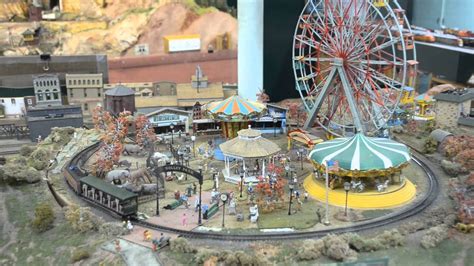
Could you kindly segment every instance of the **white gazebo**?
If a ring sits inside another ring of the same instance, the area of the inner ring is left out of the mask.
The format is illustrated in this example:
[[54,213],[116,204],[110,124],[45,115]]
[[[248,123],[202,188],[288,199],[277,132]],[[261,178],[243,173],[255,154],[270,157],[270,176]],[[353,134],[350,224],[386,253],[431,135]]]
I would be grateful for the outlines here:
[[[262,137],[260,131],[251,129],[246,129],[240,130],[237,137],[219,145],[220,148],[224,155],[225,167],[223,173],[225,181],[237,184],[241,181],[241,174],[244,179],[244,183],[254,182],[258,182],[258,177],[260,173],[265,177],[265,161],[269,158],[277,153],[281,150],[279,146],[273,142]],[[248,167],[255,162],[259,163],[261,172],[252,171]],[[230,161],[235,158],[234,162]],[[240,166],[240,161],[243,164]]]

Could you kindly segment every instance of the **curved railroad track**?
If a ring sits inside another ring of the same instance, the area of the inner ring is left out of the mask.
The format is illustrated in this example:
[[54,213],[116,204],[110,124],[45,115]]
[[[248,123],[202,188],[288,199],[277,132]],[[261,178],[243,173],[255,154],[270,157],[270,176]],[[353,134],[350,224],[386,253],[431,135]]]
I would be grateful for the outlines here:
[[[415,216],[423,211],[434,202],[439,192],[439,184],[438,179],[434,172],[430,169],[424,161],[424,157],[418,154],[412,154],[413,161],[422,168],[428,178],[428,187],[427,191],[422,198],[408,207],[396,212],[377,218],[350,225],[352,226],[313,231],[285,232],[250,234],[229,234],[218,232],[187,231],[169,227],[154,224],[136,219],[134,223],[147,228],[175,234],[189,238],[194,238],[218,240],[225,241],[262,241],[299,239],[316,238],[322,237],[328,234],[338,234],[352,232],[356,232],[379,228],[396,223],[409,218]],[[114,217],[118,217],[116,215],[99,205],[91,201],[88,201],[89,204],[93,205]],[[91,149],[87,149],[83,151],[86,151]]]

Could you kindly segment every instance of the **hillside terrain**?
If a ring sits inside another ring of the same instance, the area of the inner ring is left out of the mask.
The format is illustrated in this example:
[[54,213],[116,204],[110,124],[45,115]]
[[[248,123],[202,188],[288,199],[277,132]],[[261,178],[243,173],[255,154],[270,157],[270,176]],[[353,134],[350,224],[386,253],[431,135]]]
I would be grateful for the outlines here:
[[[134,46],[138,44],[149,44],[150,54],[164,54],[163,43],[163,37],[167,35],[194,34],[200,34],[202,51],[206,51],[209,45],[214,45],[217,36],[227,33],[230,37],[232,50],[237,48],[237,20],[229,14],[212,7],[201,8],[192,0],[97,0],[63,1],[63,8],[60,18],[56,21],[26,22],[28,8],[27,1],[15,0],[4,0],[0,2],[3,7],[0,12],[0,31],[0,35],[7,38],[0,38],[0,52],[6,55],[20,55],[44,53],[49,53],[59,55],[105,53],[112,57],[128,55],[134,55]],[[28,29],[34,29],[40,27],[39,41],[38,45],[26,45],[23,40],[22,33]],[[15,18],[19,22],[6,21]]]

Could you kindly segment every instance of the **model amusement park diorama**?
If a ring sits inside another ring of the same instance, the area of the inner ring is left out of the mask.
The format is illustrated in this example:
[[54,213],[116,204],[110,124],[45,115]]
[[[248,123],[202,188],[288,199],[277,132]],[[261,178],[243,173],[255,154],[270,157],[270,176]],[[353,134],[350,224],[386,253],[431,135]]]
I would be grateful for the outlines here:
[[[281,265],[338,263],[345,265],[473,265],[474,189],[474,89],[469,88],[474,70],[466,80],[440,78],[439,68],[430,71],[428,55],[434,49],[456,50],[472,63],[472,32],[448,29],[443,34],[412,25],[418,5],[396,0],[310,0],[295,4],[299,12],[290,23],[293,34],[282,35],[282,53],[265,53],[263,27],[275,28],[262,14],[281,13],[288,3],[254,0],[224,1],[161,1],[124,2],[104,1],[5,1],[0,19],[9,18],[0,28],[9,41],[0,51],[1,144],[0,191],[0,265],[90,265]],[[276,88],[263,86],[265,61],[283,56],[289,67],[269,76]],[[84,56],[99,51],[115,58],[102,55]],[[292,87],[284,84],[286,76]]]

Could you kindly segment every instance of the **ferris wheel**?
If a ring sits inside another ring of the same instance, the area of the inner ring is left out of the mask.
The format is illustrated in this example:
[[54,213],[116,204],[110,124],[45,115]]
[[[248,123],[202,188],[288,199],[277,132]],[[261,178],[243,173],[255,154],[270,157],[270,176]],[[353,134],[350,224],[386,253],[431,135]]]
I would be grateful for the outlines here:
[[368,134],[375,134],[386,127],[387,122],[398,108],[401,97],[408,86],[413,86],[417,67],[416,52],[410,26],[404,12],[396,1],[388,0],[309,0],[298,20],[293,42],[293,65],[297,88],[303,100],[308,116],[305,126],[307,128],[317,124],[333,135],[342,136],[357,132]]

